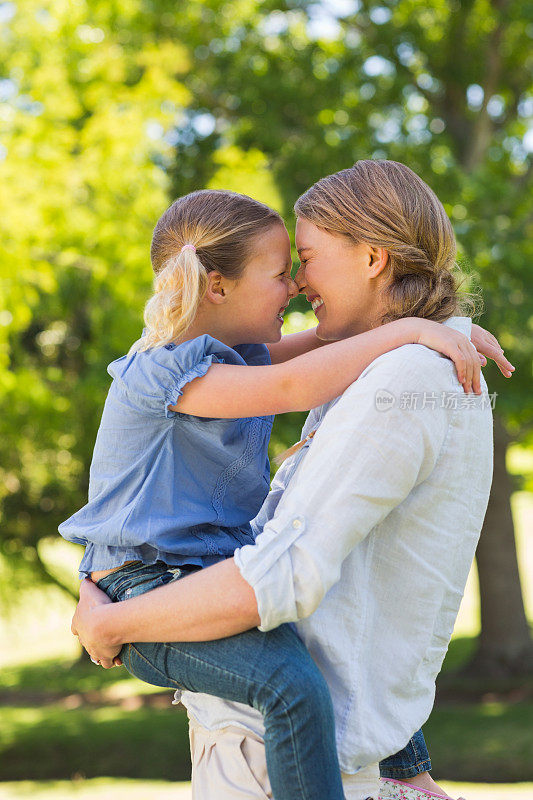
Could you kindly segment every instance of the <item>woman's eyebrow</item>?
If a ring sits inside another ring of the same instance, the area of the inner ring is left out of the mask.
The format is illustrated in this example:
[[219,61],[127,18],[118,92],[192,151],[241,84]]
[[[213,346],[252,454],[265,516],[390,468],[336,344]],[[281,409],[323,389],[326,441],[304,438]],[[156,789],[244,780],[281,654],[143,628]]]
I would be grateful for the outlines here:
[[306,246],[300,248],[298,248],[297,251],[299,255],[303,252],[311,249],[310,247]]

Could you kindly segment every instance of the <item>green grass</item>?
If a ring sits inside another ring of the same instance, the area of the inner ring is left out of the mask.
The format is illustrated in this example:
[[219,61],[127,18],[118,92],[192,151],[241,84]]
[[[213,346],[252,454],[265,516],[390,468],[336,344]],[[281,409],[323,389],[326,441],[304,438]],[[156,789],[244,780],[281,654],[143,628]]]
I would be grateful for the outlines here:
[[430,750],[434,775],[449,780],[498,782],[533,781],[533,763],[531,757],[533,750],[533,704],[526,703],[514,705],[501,703],[485,703],[466,706],[435,707],[423,730]]
[[[73,797],[79,800],[92,800],[96,797],[100,800],[156,800],[191,800],[190,783],[170,783],[159,781],[114,780],[107,778],[88,780],[36,782],[25,781],[0,784],[0,800],[52,800],[69,800]],[[463,796],[471,800],[530,800],[533,795],[533,783],[503,784],[496,785],[473,783],[442,782],[443,788],[453,797]]]
[[461,796],[467,798],[467,800],[530,800],[533,796],[533,783],[497,784],[492,785],[484,783],[463,783],[443,781],[441,785],[450,796],[455,798]]
[[151,688],[146,684],[142,684],[130,676],[125,669],[113,669],[109,670],[97,669],[90,661],[59,661],[55,659],[50,659],[45,661],[4,667],[0,674],[0,689],[59,692],[65,693],[94,691],[107,688],[119,683],[130,682],[137,687],[143,686],[147,689]]
[[99,778],[90,780],[58,781],[41,782],[25,781],[5,783],[0,783],[0,800],[30,800],[69,800],[73,797],[80,800],[134,800],[190,800],[190,783],[171,783],[160,781],[115,780],[107,778]]
[[[0,733],[0,774],[3,780],[31,779],[36,780],[58,779],[81,775],[88,778],[102,775],[143,779],[187,780],[190,774],[186,717],[182,709],[170,705],[171,693],[164,693],[163,706],[143,705],[139,690],[151,689],[130,678],[123,669],[99,673],[101,688],[97,689],[88,665],[73,664],[69,673],[65,665],[58,667],[52,685],[65,688],[65,694],[44,705],[32,705],[23,699],[44,685],[43,677],[55,671],[51,663],[39,667],[35,666],[8,671],[7,679],[15,705],[4,705],[1,712]],[[533,767],[530,754],[533,750],[533,703],[482,702],[465,705],[445,705],[434,709],[424,729],[431,753],[435,775],[445,778],[468,781],[484,780],[496,782],[533,781]],[[472,641],[459,640],[451,654],[457,660],[472,647]],[[86,692],[91,704],[83,704],[82,691]],[[115,705],[105,704],[110,699]]]
[[145,779],[185,780],[190,777],[187,718],[183,711],[171,706],[167,709],[142,708],[135,710],[125,710],[119,707],[70,708],[57,704],[40,707],[3,707],[0,731],[0,758],[2,780],[43,780],[78,777],[112,776]]

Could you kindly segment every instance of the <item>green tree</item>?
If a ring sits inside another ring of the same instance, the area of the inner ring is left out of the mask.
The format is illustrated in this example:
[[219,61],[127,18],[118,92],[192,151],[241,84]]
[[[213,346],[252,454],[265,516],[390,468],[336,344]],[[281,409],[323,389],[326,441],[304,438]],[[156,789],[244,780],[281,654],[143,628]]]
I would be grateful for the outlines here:
[[[533,101],[531,82],[532,11],[515,0],[411,0],[295,2],[195,0],[179,6],[169,0],[94,0],[80,3],[22,0],[16,4],[0,3],[2,55],[0,62],[0,180],[1,277],[4,303],[0,316],[0,393],[5,411],[1,424],[1,551],[16,565],[53,579],[53,569],[39,557],[39,541],[85,500],[89,459],[107,383],[105,366],[138,335],[141,308],[150,282],[148,250],[151,227],[170,197],[201,187],[225,185],[256,195],[280,208],[290,221],[293,201],[310,183],[361,158],[392,158],[409,164],[437,191],[454,223],[471,280],[484,288],[486,325],[498,335],[519,369],[508,383],[490,366],[486,378],[497,393],[496,478],[478,554],[482,608],[482,631],[475,671],[501,675],[530,669],[533,659],[518,579],[509,498],[513,485],[504,467],[508,440],[531,441],[532,400],[528,387],[533,346],[531,310],[526,303],[531,256],[531,160],[526,147]],[[278,449],[298,437],[298,418],[279,418],[273,442]]]
[[71,588],[42,557],[39,541],[57,534],[57,524],[86,502],[88,464],[109,379],[104,368],[140,334],[142,307],[150,282],[149,244],[154,221],[168,203],[168,180],[164,171],[174,149],[159,136],[161,130],[170,127],[191,96],[178,77],[191,67],[187,54],[180,42],[159,41],[155,16],[147,18],[140,3],[119,2],[80,3],[21,0],[16,4],[0,3],[2,54],[0,65],[0,125],[2,144],[0,166],[0,279],[3,293],[0,315],[0,394],[3,410],[0,426],[0,552],[5,556],[2,568],[15,570],[17,581],[39,577]]

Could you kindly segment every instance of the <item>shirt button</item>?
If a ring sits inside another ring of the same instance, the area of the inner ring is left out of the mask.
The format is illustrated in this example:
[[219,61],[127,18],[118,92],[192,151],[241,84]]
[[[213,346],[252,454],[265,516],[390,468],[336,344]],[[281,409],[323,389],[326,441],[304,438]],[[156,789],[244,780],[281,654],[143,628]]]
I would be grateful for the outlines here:
[[292,527],[296,529],[300,528],[302,523],[301,524],[301,520],[297,519],[294,519],[292,523]]

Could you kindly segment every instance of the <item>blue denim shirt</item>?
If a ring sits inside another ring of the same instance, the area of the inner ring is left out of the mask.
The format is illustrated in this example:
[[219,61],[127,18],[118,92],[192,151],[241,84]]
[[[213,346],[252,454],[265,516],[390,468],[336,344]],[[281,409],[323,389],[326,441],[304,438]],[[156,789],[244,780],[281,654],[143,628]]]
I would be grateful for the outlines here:
[[238,419],[202,418],[170,411],[167,406],[175,404],[187,382],[205,374],[212,363],[263,365],[271,363],[266,345],[240,345],[233,349],[206,334],[179,345],[169,345],[121,357],[109,365],[108,370],[113,379],[104,408],[91,466],[88,503],[59,527],[60,534],[67,540],[85,545],[86,549],[80,568],[81,575],[118,566],[126,561],[139,560],[147,564],[161,560],[172,566],[191,565],[206,566],[231,555],[236,548],[254,541],[249,522],[258,512],[269,488],[269,468],[267,452],[273,416]]

